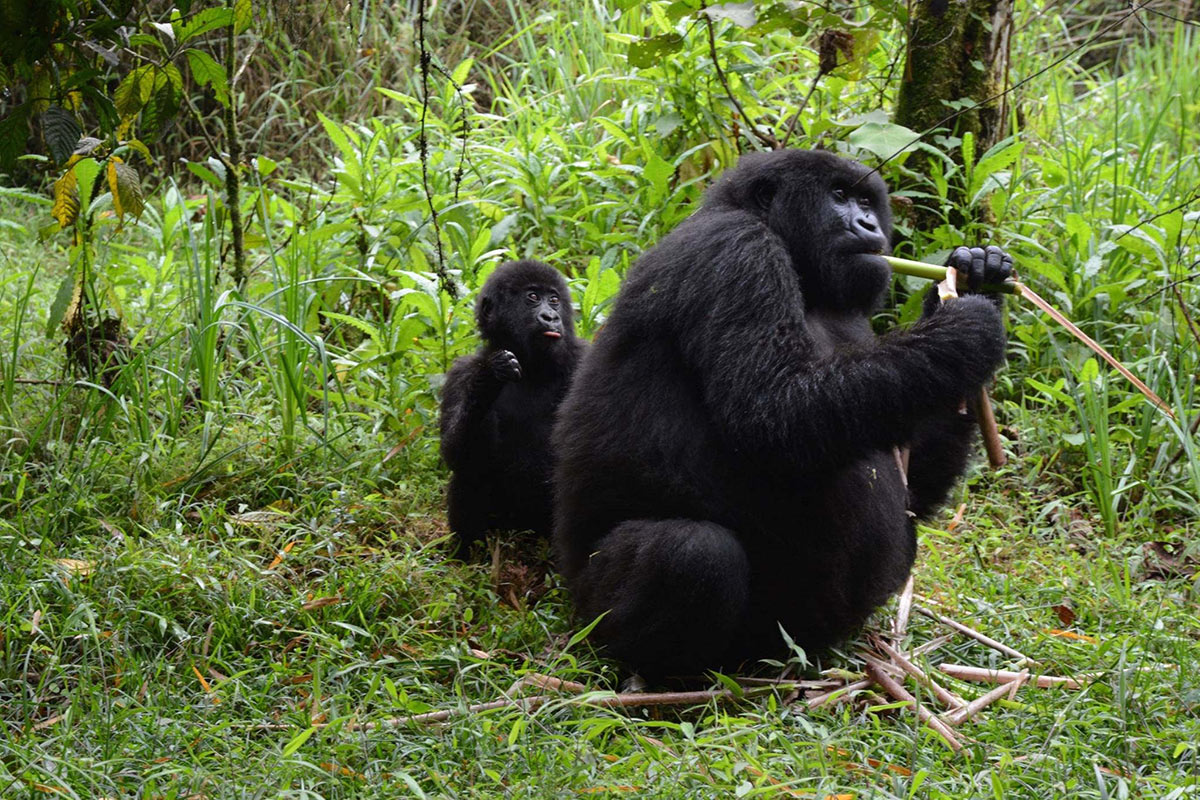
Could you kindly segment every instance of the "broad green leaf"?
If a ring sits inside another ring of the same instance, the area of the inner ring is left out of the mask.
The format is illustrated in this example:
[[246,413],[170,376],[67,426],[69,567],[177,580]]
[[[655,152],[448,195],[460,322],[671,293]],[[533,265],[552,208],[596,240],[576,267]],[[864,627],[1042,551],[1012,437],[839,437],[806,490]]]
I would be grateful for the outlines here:
[[668,189],[668,183],[674,172],[673,166],[656,153],[652,152],[643,170],[643,175],[651,185],[651,191],[648,199],[651,206],[658,206],[667,193]]
[[78,197],[81,203],[90,203],[92,198],[94,185],[102,170],[100,162],[93,158],[84,158],[75,165],[73,171],[76,176],[78,188]]
[[467,58],[456,67],[451,76],[452,81],[456,84],[460,86],[465,83],[472,67],[475,59]]
[[1079,373],[1079,378],[1080,382],[1091,382],[1096,380],[1100,376],[1098,364],[1095,358],[1089,357],[1085,362]]
[[76,282],[74,272],[63,279],[59,287],[49,312],[46,327],[46,337],[52,337],[55,330],[63,320],[65,312],[73,296]]
[[113,92],[113,99],[116,110],[123,121],[137,114],[150,98],[154,87],[154,67],[142,66],[130,71]]
[[343,127],[320,112],[317,115],[327,134],[341,153],[344,161],[350,162],[355,160],[357,156],[357,150],[352,144]]
[[144,143],[137,139],[132,139],[124,142],[124,145],[134,151],[142,155],[148,163],[153,163],[153,158],[148,148]]
[[1026,383],[1049,397],[1065,405],[1069,406],[1073,405],[1073,399],[1063,391],[1064,382],[1061,378],[1052,386],[1032,378],[1026,377]]
[[908,152],[916,149],[918,135],[909,128],[892,123],[867,122],[850,133],[847,140],[851,145],[868,151],[882,158],[888,158],[899,152]]
[[1115,240],[1118,246],[1138,257],[1149,259],[1160,265],[1166,264],[1165,254],[1160,244],[1152,238],[1147,229],[1151,226],[1144,226],[1137,228],[1127,225],[1115,225],[1111,229],[1119,235]]
[[322,311],[321,315],[327,319],[338,321],[355,328],[367,336],[378,345],[380,342],[380,334],[379,330],[362,319],[345,314],[329,311]]
[[250,28],[253,22],[253,8],[251,0],[235,0],[233,7],[233,21],[235,34],[239,34],[244,32]]
[[972,183],[968,195],[973,197],[986,187],[989,178],[993,175],[1010,167],[1020,156],[1024,148],[1024,144],[1016,140],[999,149],[993,148],[976,164],[972,173]]
[[[151,47],[160,53],[164,55],[168,53],[168,49],[165,43],[159,38],[148,34],[140,33],[130,34],[128,42],[130,48]],[[116,66],[119,62],[114,53],[114,59],[113,66]],[[169,38],[174,42],[174,34]]]
[[630,43],[627,56],[630,66],[641,68],[647,68],[655,66],[666,56],[681,49],[684,43],[683,37],[678,34],[672,33],[657,36],[639,39]]
[[187,169],[211,186],[219,190],[224,187],[223,180],[207,167],[196,162],[189,161],[185,165]]
[[192,76],[196,82],[202,86],[211,85],[217,100],[221,105],[228,107],[230,99],[228,77],[224,68],[209,54],[196,49],[189,49],[185,51]]
[[4,166],[14,163],[25,151],[28,134],[27,122],[28,118],[28,106],[23,105],[8,111],[7,116],[0,118],[0,166]]
[[192,39],[212,30],[229,26],[234,21],[234,11],[226,7],[204,9],[199,12],[188,21],[180,26],[177,37],[180,44],[185,44]]
[[1064,222],[1068,235],[1074,239],[1074,247],[1077,252],[1085,252],[1093,234],[1091,227],[1081,215],[1075,212],[1069,212],[1065,217]]

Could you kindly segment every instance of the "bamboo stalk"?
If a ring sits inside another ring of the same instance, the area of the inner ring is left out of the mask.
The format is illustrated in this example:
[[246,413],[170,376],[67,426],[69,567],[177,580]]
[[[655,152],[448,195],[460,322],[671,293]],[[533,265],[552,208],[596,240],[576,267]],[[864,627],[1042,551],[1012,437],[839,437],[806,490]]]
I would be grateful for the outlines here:
[[1010,683],[1000,685],[962,707],[954,710],[944,716],[944,720],[951,726],[957,726],[975,716],[989,705],[1006,696],[1011,700],[1017,689],[1027,681],[1030,673],[1026,670],[1022,672]]
[[[894,272],[904,275],[938,281],[945,280],[948,267],[889,256],[882,256],[888,263]],[[1021,284],[1015,281],[1007,281],[1001,284],[988,284],[981,287],[984,292],[989,293],[1021,294]]]
[[901,685],[887,674],[886,665],[876,659],[868,657],[866,659],[868,673],[875,681],[881,687],[893,698],[902,702],[907,702],[917,715],[919,719],[935,731],[947,744],[956,753],[962,749],[962,745],[953,731],[944,722],[922,705],[917,702],[916,698]]
[[[1027,286],[1014,280],[998,284],[986,284],[980,288],[983,292],[1012,294],[1022,298],[1045,313],[1103,359],[1136,387],[1139,391],[1173,419],[1177,418],[1172,408],[1104,348],[1080,329],[1064,315]],[[889,256],[881,256],[891,267],[894,272],[905,275],[939,281],[945,280],[948,267]]]
[[1035,661],[1022,653],[963,624],[931,610],[919,605],[914,605],[914,609],[919,613],[959,632],[993,649],[1029,664],[1035,664]]
[[[966,681],[1007,685],[1019,679],[1028,678],[1028,671],[994,670],[964,665],[942,663],[937,669],[951,677]],[[1033,678],[1032,683],[1039,688],[1047,688],[1058,686],[1070,689],[1080,689],[1084,684],[1080,678],[1040,675]]]

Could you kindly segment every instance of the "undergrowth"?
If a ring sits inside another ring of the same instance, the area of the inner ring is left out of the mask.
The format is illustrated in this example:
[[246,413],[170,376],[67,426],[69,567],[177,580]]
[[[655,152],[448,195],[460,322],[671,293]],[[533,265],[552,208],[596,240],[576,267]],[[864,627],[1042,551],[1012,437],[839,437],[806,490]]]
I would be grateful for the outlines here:
[[[1028,689],[964,727],[969,751],[955,758],[911,715],[877,696],[810,712],[783,690],[689,708],[608,709],[569,694],[532,713],[513,707],[466,713],[468,705],[506,697],[525,674],[548,674],[602,691],[619,688],[616,669],[575,640],[564,591],[552,574],[525,586],[489,566],[447,562],[436,410],[441,378],[453,358],[475,347],[470,294],[503,258],[540,257],[568,274],[583,336],[593,335],[635,257],[693,210],[705,184],[740,146],[703,40],[652,69],[629,69],[622,44],[648,24],[635,10],[496,6],[507,32],[485,47],[458,36],[427,108],[429,185],[457,298],[439,288],[419,141],[423,102],[408,80],[380,69],[371,103],[324,83],[340,105],[308,121],[293,115],[300,76],[284,74],[260,102],[262,131],[298,131],[295,153],[327,153],[327,161],[289,162],[281,152],[258,152],[245,197],[251,277],[244,295],[228,288],[220,181],[162,185],[137,221],[100,217],[94,292],[124,321],[114,369],[90,375],[68,367],[62,335],[45,324],[69,265],[66,245],[38,239],[48,203],[32,191],[0,188],[0,720],[0,796],[145,797],[557,797],[580,794],[662,797],[1191,797],[1200,792],[1196,517],[1200,495],[1197,419],[1199,214],[1200,40],[1188,26],[1087,71],[1070,61],[1024,88],[1016,138],[921,191],[933,198],[973,185],[995,223],[945,226],[907,239],[906,254],[930,259],[964,239],[997,241],[1015,252],[1021,276],[1116,354],[1176,410],[1171,421],[1045,318],[1010,302],[1010,359],[993,392],[1011,462],[999,471],[975,470],[945,515],[923,531],[915,584],[929,603],[1038,659],[1047,674],[1095,676],[1082,691]],[[806,92],[813,54],[783,37],[766,47],[722,26],[717,46],[751,112],[794,106]],[[898,40],[885,37],[870,58],[873,80],[826,79],[809,103],[801,145],[820,142],[870,160],[830,123],[889,106],[888,70]],[[928,654],[929,662],[1009,667],[999,654],[961,637]],[[862,669],[852,643],[811,668]],[[436,725],[405,722],[403,717],[446,708],[465,712]],[[1046,20],[1021,34],[1028,53],[1056,29]],[[913,642],[943,633],[928,619],[914,618]],[[899,183],[907,170],[893,163],[884,174]],[[947,680],[968,697],[980,689]]]

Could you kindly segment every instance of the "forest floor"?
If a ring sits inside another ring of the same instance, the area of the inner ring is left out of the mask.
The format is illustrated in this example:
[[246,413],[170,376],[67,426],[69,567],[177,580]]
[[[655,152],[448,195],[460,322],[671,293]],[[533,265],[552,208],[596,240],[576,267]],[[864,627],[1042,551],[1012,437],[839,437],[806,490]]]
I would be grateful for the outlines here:
[[[428,432],[393,458],[385,487],[354,459],[378,460],[386,448],[370,432],[351,427],[335,449],[316,448],[281,464],[260,428],[228,426],[217,454],[210,453],[203,416],[196,415],[149,475],[138,464],[140,448],[63,427],[55,440],[32,428],[13,432],[7,448],[29,447],[23,473],[7,475],[0,529],[0,614],[0,796],[193,798],[292,797],[560,797],[578,795],[670,797],[1188,797],[1200,791],[1200,636],[1195,565],[1152,543],[1161,538],[1145,519],[1112,537],[1044,479],[1041,460],[1019,455],[997,472],[978,467],[943,514],[923,529],[914,586],[922,602],[1036,659],[1035,673],[1086,677],[1080,690],[1026,687],[957,729],[966,749],[956,755],[909,711],[876,691],[811,711],[788,685],[749,688],[742,696],[652,708],[605,706],[621,679],[613,666],[573,640],[566,595],[558,581],[505,556],[501,567],[447,561],[442,468]],[[1014,669],[1018,662],[967,637],[955,636],[916,660],[929,670],[943,663]],[[800,670],[759,666],[758,678],[862,675],[862,636]],[[82,389],[23,384],[24,399],[77,406]],[[915,613],[903,644],[910,649],[949,631]],[[468,708],[523,693],[553,697],[541,707]],[[969,700],[991,688],[942,677],[940,681]],[[586,692],[538,689],[539,675],[574,682]],[[728,688],[729,677],[707,676],[691,688]],[[409,719],[433,711],[451,712],[441,722]],[[895,601],[871,622],[889,626]]]

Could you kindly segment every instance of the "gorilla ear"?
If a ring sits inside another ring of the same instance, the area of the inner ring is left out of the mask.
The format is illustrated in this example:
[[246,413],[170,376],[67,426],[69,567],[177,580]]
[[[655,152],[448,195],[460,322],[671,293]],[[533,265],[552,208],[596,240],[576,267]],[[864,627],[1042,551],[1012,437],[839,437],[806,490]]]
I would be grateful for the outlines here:
[[746,197],[747,204],[750,209],[766,214],[770,209],[775,197],[778,187],[776,181],[769,177],[761,176],[756,178],[747,186]]
[[482,330],[489,328],[493,306],[493,298],[483,293],[479,298],[476,310],[476,319],[478,327]]

